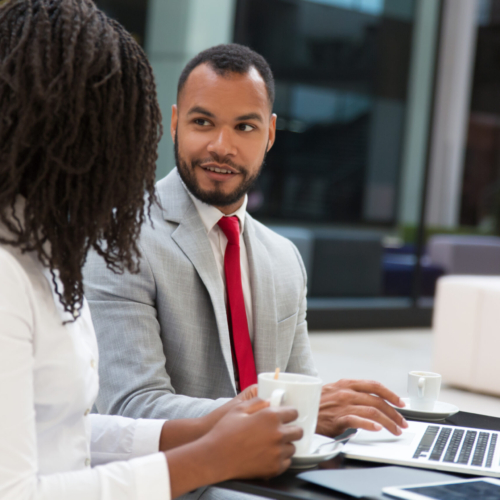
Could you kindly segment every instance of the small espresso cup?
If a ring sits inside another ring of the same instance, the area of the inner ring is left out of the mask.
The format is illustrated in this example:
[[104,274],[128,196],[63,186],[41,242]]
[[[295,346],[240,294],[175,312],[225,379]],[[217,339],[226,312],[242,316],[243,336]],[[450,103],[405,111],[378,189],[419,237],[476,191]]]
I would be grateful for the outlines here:
[[441,375],[433,372],[415,371],[411,371],[408,375],[408,394],[410,401],[410,407],[412,410],[433,411],[435,404],[439,397],[441,382]]
[[271,407],[288,406],[295,408],[299,414],[298,419],[290,424],[302,427],[304,433],[302,439],[293,443],[297,449],[294,455],[306,455],[310,453],[311,442],[316,429],[322,386],[322,381],[318,378],[304,375],[288,373],[280,373],[278,380],[275,380],[275,373],[262,373],[258,375],[258,395],[261,399],[270,400]]

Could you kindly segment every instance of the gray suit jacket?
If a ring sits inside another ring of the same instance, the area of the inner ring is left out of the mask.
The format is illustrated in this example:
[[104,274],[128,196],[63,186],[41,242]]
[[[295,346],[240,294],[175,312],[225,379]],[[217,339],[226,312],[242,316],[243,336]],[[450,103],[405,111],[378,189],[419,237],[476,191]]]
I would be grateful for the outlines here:
[[[115,274],[107,269],[103,260],[95,254],[90,255],[84,271],[86,296],[89,302],[99,344],[100,391],[96,404],[99,413],[148,418],[184,418],[204,415],[236,395],[231,349],[222,282],[205,228],[193,203],[181,183],[178,173],[174,170],[156,185],[162,208],[154,206],[152,210],[152,223],[146,223],[142,229],[139,243],[142,254],[139,274]],[[253,305],[254,333],[253,346],[257,372],[274,371],[277,366],[284,371],[307,374],[316,374],[311,354],[306,323],[306,273],[297,249],[290,241],[274,233],[247,214],[244,235],[248,254]]]

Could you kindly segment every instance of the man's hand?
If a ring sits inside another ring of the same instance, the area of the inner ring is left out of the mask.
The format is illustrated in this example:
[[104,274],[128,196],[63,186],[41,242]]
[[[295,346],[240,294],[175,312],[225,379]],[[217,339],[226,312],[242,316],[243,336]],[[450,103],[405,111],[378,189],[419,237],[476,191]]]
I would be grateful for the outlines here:
[[402,432],[401,428],[408,428],[406,420],[391,406],[387,402],[399,407],[405,407],[404,403],[398,396],[378,382],[362,380],[341,380],[335,383],[327,384],[323,387],[318,418],[317,433],[332,437],[340,434],[349,428],[359,428],[371,431],[379,431],[384,427],[392,433],[399,436]]

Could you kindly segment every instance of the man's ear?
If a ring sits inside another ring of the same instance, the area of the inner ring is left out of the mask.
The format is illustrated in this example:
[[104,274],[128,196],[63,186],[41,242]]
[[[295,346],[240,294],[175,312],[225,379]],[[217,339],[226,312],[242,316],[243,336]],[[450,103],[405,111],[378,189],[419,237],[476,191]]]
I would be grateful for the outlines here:
[[176,133],[178,121],[178,114],[177,105],[175,104],[173,105],[172,106],[172,111],[171,122],[170,131],[173,142],[175,142]]
[[270,150],[273,145],[275,141],[276,135],[276,125],[277,115],[273,113],[271,117],[269,131],[268,143],[267,152]]

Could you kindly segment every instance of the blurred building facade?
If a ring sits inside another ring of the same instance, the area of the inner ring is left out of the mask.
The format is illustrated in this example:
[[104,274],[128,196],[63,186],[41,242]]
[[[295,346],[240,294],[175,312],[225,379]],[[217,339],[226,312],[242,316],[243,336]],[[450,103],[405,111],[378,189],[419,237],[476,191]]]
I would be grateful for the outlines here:
[[309,317],[313,328],[422,325],[430,323],[435,280],[451,269],[429,237],[433,234],[465,233],[475,236],[498,234],[500,226],[500,63],[497,46],[500,42],[500,0],[100,0],[95,3],[126,26],[143,45],[155,71],[165,130],[159,152],[158,179],[174,168],[173,145],[168,131],[178,76],[188,60],[203,49],[221,43],[236,42],[250,46],[268,59],[276,79],[277,139],[258,182],[249,197],[249,211],[258,219],[295,241],[304,258],[309,276]]

